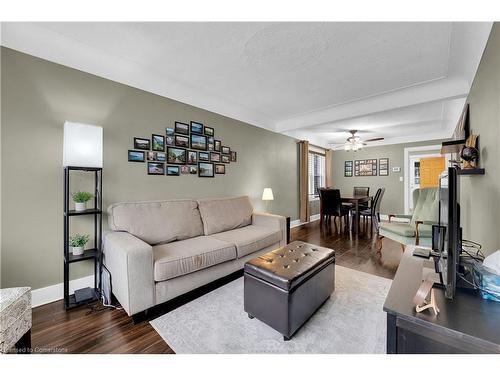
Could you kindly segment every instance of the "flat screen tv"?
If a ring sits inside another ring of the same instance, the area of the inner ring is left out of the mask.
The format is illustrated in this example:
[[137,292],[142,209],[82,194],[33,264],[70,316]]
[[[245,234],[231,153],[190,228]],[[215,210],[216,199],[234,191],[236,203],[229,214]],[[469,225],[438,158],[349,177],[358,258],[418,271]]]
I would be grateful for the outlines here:
[[440,177],[439,186],[439,229],[433,231],[433,248],[439,251],[440,255],[437,266],[440,273],[442,282],[445,288],[445,296],[449,299],[453,299],[455,295],[457,273],[461,247],[460,209],[459,198],[459,181],[457,177],[457,170],[451,166],[447,171],[443,172]]

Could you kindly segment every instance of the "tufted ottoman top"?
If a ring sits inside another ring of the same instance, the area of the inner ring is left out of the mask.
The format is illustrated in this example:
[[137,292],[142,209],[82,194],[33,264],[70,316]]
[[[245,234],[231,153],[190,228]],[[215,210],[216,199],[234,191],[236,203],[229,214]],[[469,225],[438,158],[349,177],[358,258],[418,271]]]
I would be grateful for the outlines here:
[[268,282],[278,287],[287,291],[302,283],[303,280],[307,278],[325,265],[332,263],[335,259],[335,254],[334,250],[298,241],[294,241],[286,246],[262,255],[247,262],[244,267],[245,274],[246,273]]

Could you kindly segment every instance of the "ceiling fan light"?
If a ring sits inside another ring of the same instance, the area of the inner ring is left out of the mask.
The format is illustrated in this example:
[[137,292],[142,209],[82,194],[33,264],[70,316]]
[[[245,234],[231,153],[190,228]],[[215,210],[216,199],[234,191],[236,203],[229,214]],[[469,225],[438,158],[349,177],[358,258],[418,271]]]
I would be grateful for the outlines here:
[[351,147],[350,143],[345,142],[347,143],[344,144],[344,149],[345,151],[349,151],[351,148]]

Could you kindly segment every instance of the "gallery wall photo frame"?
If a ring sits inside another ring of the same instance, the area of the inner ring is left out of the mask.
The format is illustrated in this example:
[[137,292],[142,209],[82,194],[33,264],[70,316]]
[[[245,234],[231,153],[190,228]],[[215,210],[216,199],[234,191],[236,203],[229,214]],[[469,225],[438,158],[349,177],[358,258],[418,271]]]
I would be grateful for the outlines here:
[[379,176],[388,176],[389,174],[389,158],[379,158],[379,166],[378,170]]
[[204,125],[201,123],[193,121],[190,122],[191,128],[191,133],[198,134],[203,134],[203,131]]
[[165,151],[165,137],[162,135],[156,134],[152,134],[152,150],[155,151]]
[[189,125],[185,123],[179,122],[175,122],[174,127],[175,133],[186,135],[189,135]]
[[148,139],[144,138],[134,137],[134,149],[146,150],[150,150],[151,146],[150,148],[151,141]]
[[145,161],[145,152],[143,151],[132,150],[128,150],[128,161],[131,162],[140,162],[144,163]]
[[355,160],[354,163],[354,174],[356,177],[369,176],[377,176],[377,159],[364,159],[360,160]]
[[344,164],[344,177],[353,177],[353,161],[345,161]]
[[214,165],[213,163],[205,162],[199,162],[198,165],[198,176],[201,177],[214,177]]

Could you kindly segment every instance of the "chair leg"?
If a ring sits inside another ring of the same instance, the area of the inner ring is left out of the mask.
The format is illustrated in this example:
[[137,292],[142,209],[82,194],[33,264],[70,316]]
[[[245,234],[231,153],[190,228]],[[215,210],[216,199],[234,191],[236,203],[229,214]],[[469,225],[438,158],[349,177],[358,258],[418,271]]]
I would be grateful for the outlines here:
[[382,239],[383,241],[384,237],[385,236],[378,235],[377,238],[377,252],[381,253],[381,252],[383,245]]
[[406,245],[402,244],[401,245],[402,251],[404,252],[406,248]]

